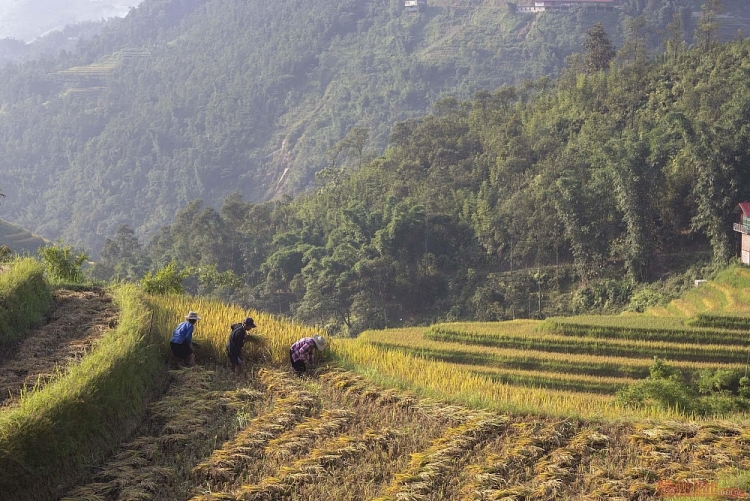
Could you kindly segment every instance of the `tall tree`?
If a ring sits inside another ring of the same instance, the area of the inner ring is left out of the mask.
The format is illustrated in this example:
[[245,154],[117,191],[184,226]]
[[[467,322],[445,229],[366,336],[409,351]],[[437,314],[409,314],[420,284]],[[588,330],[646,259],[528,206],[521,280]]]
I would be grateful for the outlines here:
[[113,239],[105,239],[104,247],[100,254],[100,261],[96,267],[96,275],[101,278],[108,278],[108,274],[124,280],[137,280],[143,277],[149,269],[150,260],[140,243],[133,229],[127,225],[121,225],[116,231]]
[[584,62],[587,72],[595,72],[608,69],[611,61],[615,57],[616,52],[612,43],[603,27],[602,23],[598,22],[593,27],[586,31],[586,39],[583,45],[586,50]]
[[672,20],[667,26],[667,38],[665,44],[665,52],[673,61],[680,54],[684,52],[686,47],[685,36],[685,29],[682,11],[676,11]]
[[722,10],[723,6],[721,0],[705,0],[702,7],[701,14],[696,31],[696,38],[704,50],[708,50],[718,39],[718,33],[721,25],[718,19],[718,15]]

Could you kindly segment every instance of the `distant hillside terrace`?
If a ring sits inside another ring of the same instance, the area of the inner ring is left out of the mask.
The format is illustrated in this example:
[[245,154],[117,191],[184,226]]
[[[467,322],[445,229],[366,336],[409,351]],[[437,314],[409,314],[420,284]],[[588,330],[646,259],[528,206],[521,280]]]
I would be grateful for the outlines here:
[[587,10],[600,11],[613,11],[615,7],[615,0],[535,0],[533,4],[517,6],[516,11],[523,13],[532,13],[552,11],[563,12],[569,11],[573,8],[583,8]]

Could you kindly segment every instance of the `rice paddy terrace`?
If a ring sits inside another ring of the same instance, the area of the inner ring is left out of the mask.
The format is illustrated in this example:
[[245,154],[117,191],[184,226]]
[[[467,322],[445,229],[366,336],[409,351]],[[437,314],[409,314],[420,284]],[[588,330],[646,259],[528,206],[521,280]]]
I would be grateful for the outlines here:
[[5,246],[14,252],[19,254],[26,253],[35,254],[38,248],[48,243],[44,239],[14,224],[0,220],[0,247]]
[[98,468],[93,480],[70,491],[62,500],[143,499],[208,501],[213,500],[334,500],[649,499],[656,498],[660,480],[713,479],[720,469],[746,467],[750,457],[750,432],[737,424],[671,422],[628,424],[504,414],[443,404],[405,392],[380,387],[351,372],[331,368],[310,379],[296,379],[287,370],[261,369],[240,384],[222,369],[212,371],[199,367],[171,372],[168,394],[150,406],[148,420],[134,439],[122,445],[111,460]]
[[[750,272],[733,268],[714,283],[683,298],[678,311],[691,310],[690,318],[664,309],[644,315],[558,319],[496,323],[459,323],[369,332],[354,340],[332,339],[329,357],[309,378],[294,378],[286,362],[290,342],[317,331],[274,317],[199,298],[149,297],[150,327],[166,345],[170,331],[188,310],[199,311],[202,318],[196,329],[198,366],[169,371],[166,384],[148,406],[143,421],[108,456],[77,475],[78,481],[53,497],[67,501],[116,500],[501,500],[641,500],[666,498],[672,492],[689,489],[719,492],[745,493],[750,459],[750,427],[743,415],[717,419],[692,419],[666,410],[627,410],[615,403],[615,391],[647,376],[655,355],[686,372],[709,368],[744,368],[747,360],[745,293]],[[252,362],[242,376],[233,376],[224,365],[224,345],[230,324],[250,313],[256,320],[264,344],[247,347]]]
[[92,349],[103,333],[117,323],[117,310],[110,297],[104,290],[74,291],[61,289],[54,292],[54,302],[45,325],[39,328],[33,329],[21,340],[0,346],[0,409],[16,404],[23,388],[40,388],[54,377],[58,369],[81,358]]

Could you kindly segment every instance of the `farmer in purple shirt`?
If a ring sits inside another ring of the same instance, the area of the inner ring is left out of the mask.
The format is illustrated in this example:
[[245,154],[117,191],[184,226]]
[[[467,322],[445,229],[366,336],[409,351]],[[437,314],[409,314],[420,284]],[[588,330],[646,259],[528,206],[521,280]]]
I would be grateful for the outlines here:
[[305,372],[307,368],[306,364],[314,365],[314,355],[315,351],[324,351],[326,344],[326,340],[322,336],[316,335],[312,337],[305,337],[294,343],[290,349],[290,358],[291,364],[297,375],[301,375]]

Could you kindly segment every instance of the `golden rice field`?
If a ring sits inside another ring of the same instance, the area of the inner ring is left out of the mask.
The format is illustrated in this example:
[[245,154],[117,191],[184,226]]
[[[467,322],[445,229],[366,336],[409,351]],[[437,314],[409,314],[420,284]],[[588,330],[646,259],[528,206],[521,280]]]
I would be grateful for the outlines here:
[[[366,332],[357,339],[333,339],[324,362],[310,377],[295,378],[288,366],[288,347],[299,338],[319,332],[280,318],[204,299],[184,297],[152,297],[147,301],[153,312],[151,328],[160,334],[165,350],[172,330],[190,309],[202,316],[195,329],[199,365],[172,371],[166,394],[151,404],[147,418],[133,440],[122,445],[107,464],[98,465],[90,481],[68,492],[64,501],[128,499],[181,500],[431,500],[639,500],[671,498],[669,493],[697,488],[714,492],[750,492],[750,428],[745,418],[692,420],[669,411],[624,409],[613,396],[617,389],[647,375],[652,355],[636,356],[656,346],[673,355],[664,358],[681,370],[745,367],[747,353],[733,330],[718,327],[724,316],[705,317],[699,326],[684,318],[650,315],[631,322],[628,316],[566,320],[444,324],[428,327]],[[248,358],[254,361],[243,376],[233,376],[226,367],[224,348],[230,325],[249,315],[255,319],[262,342],[251,346]],[[571,342],[587,349],[568,353]],[[725,341],[708,342],[709,334]]]
[[224,369],[199,366],[172,371],[166,396],[151,404],[147,420],[133,439],[121,446],[107,463],[99,466],[90,482],[74,488],[63,497],[64,501],[127,499],[208,501],[213,500],[335,500],[347,501],[444,500],[543,500],[661,499],[667,485],[709,484],[720,479],[723,484],[743,488],[741,471],[750,467],[750,429],[728,422],[701,423],[671,420],[630,422],[581,420],[498,412],[446,404],[404,391],[384,388],[353,372],[329,367],[312,378],[298,379],[284,368],[263,368],[237,380]]

